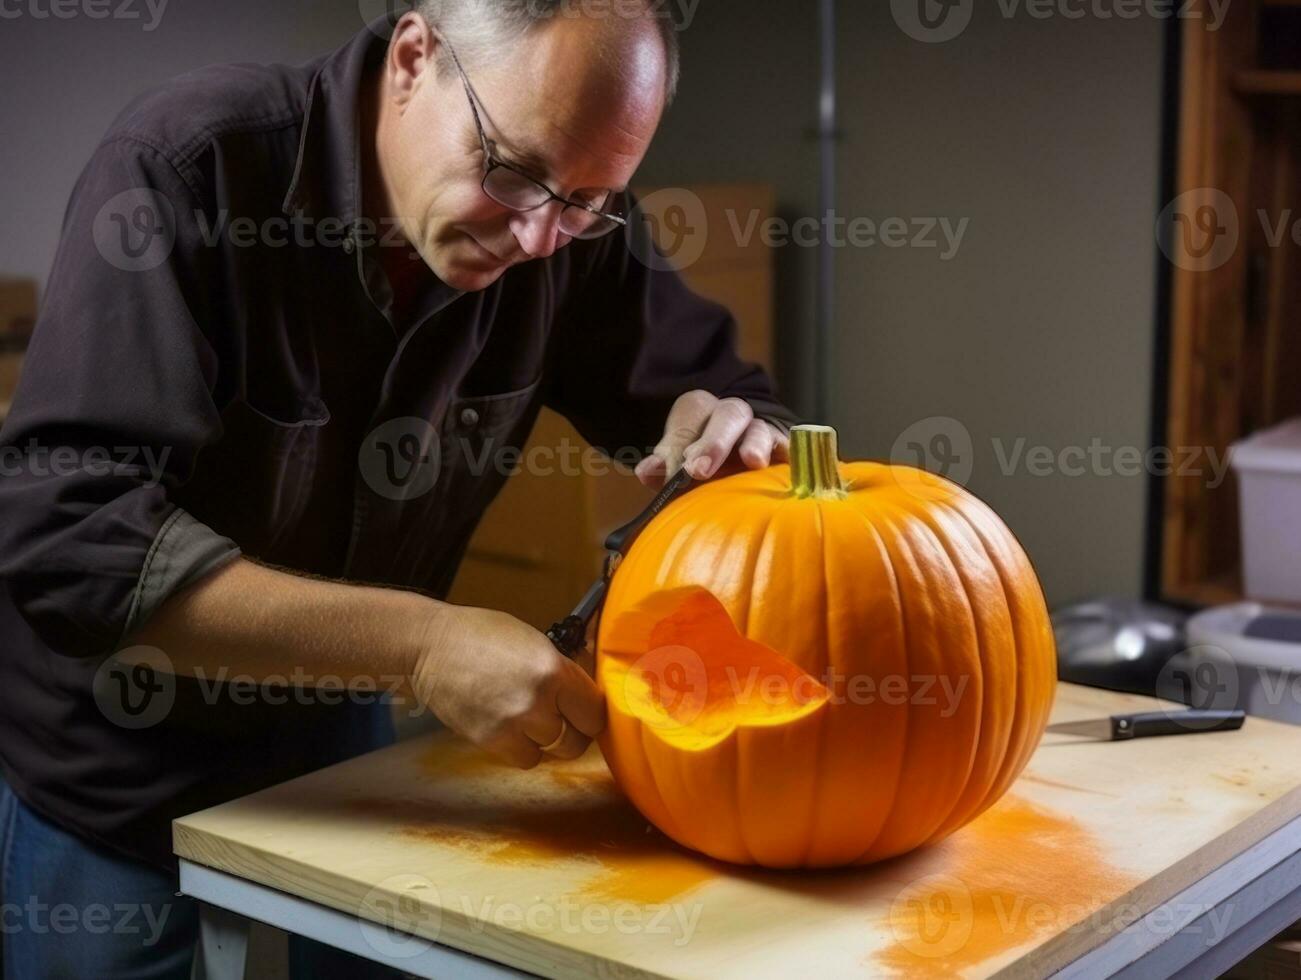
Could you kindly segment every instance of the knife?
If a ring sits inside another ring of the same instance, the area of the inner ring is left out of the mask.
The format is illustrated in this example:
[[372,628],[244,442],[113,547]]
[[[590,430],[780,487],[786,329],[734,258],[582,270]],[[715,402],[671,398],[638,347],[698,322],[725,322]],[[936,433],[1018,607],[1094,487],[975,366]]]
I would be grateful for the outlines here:
[[571,614],[549,627],[545,634],[561,654],[571,659],[584,649],[589,625],[602,605],[611,580],[618,565],[642,530],[673,500],[693,487],[695,482],[683,466],[674,474],[656,494],[642,513],[631,521],[611,532],[603,543],[607,553],[602,576],[590,587]]
[[1117,741],[1147,737],[1236,730],[1242,728],[1246,714],[1241,710],[1189,709],[1175,712],[1160,711],[1117,715],[1101,718],[1051,724],[1046,730],[1051,733],[1077,735],[1101,741]]

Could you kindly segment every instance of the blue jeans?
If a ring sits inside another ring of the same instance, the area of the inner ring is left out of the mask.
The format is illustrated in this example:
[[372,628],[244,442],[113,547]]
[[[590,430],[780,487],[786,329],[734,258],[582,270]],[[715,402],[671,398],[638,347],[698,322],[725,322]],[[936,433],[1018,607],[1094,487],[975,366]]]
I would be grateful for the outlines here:
[[[93,977],[108,980],[189,980],[198,934],[198,904],[191,898],[176,895],[177,877],[88,842],[51,823],[26,805],[0,780],[0,958],[3,980],[80,980]],[[290,977],[317,980],[398,976],[387,968],[293,935],[289,942]]]

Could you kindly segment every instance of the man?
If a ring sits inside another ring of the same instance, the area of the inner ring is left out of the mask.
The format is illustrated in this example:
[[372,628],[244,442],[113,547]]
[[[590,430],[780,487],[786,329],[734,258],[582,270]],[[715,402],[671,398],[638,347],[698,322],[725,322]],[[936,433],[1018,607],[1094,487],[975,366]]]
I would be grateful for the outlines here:
[[[519,766],[579,755],[604,725],[603,702],[590,677],[532,628],[504,613],[442,603],[475,523],[506,477],[473,461],[523,443],[542,404],[562,412],[598,448],[640,447],[639,478],[654,486],[682,464],[703,480],[729,461],[757,468],[784,457],[787,412],[759,369],[736,360],[727,312],[694,296],[654,255],[626,192],[677,83],[676,36],[652,6],[560,17],[561,2],[430,1],[398,19],[387,44],[376,24],[333,55],[303,68],[237,66],[199,70],[137,100],[116,120],[76,186],[19,394],[0,443],[11,458],[0,486],[0,705],[5,909],[26,901],[153,908],[156,932],[55,935],[22,921],[4,937],[10,976],[180,976],[188,971],[195,933],[194,908],[176,899],[169,820],[380,745],[391,736],[386,706],[367,697],[231,697],[222,677],[340,679],[360,691],[373,678],[397,677],[450,728]],[[129,671],[106,657],[122,647],[147,647],[172,675]]]

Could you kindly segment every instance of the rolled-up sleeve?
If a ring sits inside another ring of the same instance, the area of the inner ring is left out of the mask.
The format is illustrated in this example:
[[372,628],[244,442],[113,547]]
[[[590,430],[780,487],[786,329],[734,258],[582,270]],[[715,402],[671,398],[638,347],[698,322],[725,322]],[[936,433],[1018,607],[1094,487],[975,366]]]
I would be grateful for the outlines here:
[[[742,361],[735,352],[737,325],[729,310],[694,293],[664,259],[652,241],[649,226],[632,207],[633,219],[626,234],[615,232],[596,242],[575,247],[574,280],[555,327],[546,404],[567,417],[590,444],[610,454],[625,446],[644,451],[659,442],[673,400],[689,390],[703,389],[721,397],[738,397],[749,403],[755,414],[785,432],[800,418],[778,399],[771,379],[759,365]],[[655,257],[645,262],[637,256]]]
[[72,656],[97,656],[115,648],[172,594],[240,554],[237,545],[180,509],[168,496],[191,477],[198,452],[221,436],[221,417],[213,396],[219,362],[210,321],[221,305],[205,295],[211,274],[199,229],[196,191],[165,157],[142,142],[121,138],[102,144],[79,179],[65,216],[60,245],[11,411],[0,433],[0,581],[23,617],[51,649]]

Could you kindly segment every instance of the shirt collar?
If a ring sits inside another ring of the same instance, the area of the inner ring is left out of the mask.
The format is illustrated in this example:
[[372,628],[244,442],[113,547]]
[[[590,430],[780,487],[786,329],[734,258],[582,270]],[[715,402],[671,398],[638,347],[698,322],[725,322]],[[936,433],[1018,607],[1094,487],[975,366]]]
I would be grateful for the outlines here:
[[361,199],[359,103],[363,79],[368,69],[382,59],[387,47],[384,30],[387,18],[381,18],[368,26],[325,60],[310,82],[294,174],[281,207],[286,216],[300,213],[319,220],[338,219],[349,231],[362,213]]
[[[360,99],[365,75],[384,58],[392,25],[388,17],[378,18],[323,62],[309,84],[301,137],[293,177],[281,208],[288,217],[300,213],[314,220],[338,222],[335,232],[350,237],[344,244],[355,259],[359,278],[375,306],[391,321],[392,290],[373,251],[350,239],[359,223],[363,213],[361,164]],[[462,294],[443,283],[432,272],[419,304],[419,319],[423,319]],[[387,229],[379,227],[374,233],[381,236]]]

